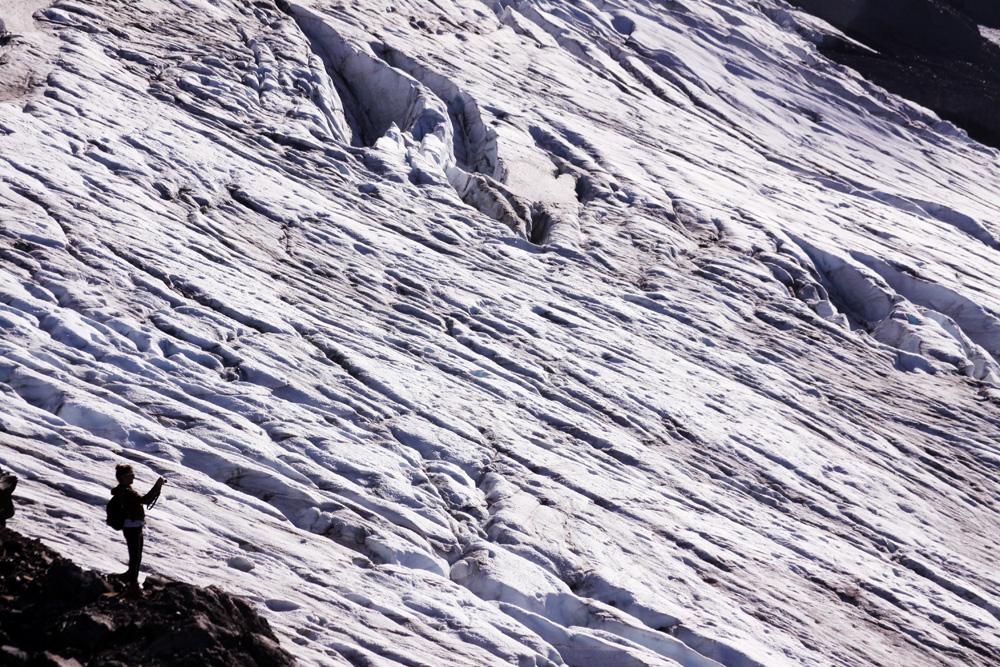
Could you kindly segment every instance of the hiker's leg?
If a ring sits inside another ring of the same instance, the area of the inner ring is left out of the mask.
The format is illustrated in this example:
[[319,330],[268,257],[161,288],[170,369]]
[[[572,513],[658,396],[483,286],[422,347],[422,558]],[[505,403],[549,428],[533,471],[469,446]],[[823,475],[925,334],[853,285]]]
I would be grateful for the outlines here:
[[128,573],[126,578],[129,583],[137,583],[141,561],[143,541],[142,528],[124,528],[123,532],[128,547],[129,561]]
[[138,546],[137,553],[135,581],[138,582],[138,575],[142,560],[144,547],[144,529],[142,528],[137,529],[138,535]]
[[125,580],[131,582],[133,577],[133,573],[137,574],[137,569],[134,568],[135,560],[135,552],[136,542],[134,534],[134,529],[124,528],[122,532],[126,542],[128,550],[128,568]]

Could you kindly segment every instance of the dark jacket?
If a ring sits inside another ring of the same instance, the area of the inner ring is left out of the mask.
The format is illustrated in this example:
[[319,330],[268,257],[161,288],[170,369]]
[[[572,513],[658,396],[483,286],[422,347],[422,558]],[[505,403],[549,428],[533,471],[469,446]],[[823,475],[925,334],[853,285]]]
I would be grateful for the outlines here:
[[142,497],[130,486],[119,485],[112,489],[112,496],[120,496],[123,507],[125,520],[132,520],[143,521],[145,517],[145,512],[144,505],[148,505],[157,499],[159,495],[159,487],[155,486]]
[[11,474],[0,473],[0,523],[4,522],[14,515],[14,507],[12,495],[17,485],[18,478]]

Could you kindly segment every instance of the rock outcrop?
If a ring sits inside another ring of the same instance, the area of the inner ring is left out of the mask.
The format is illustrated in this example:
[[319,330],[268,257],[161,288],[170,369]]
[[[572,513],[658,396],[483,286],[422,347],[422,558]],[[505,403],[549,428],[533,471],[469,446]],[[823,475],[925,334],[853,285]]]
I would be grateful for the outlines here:
[[1000,116],[996,113],[1000,100],[1000,47],[982,34],[978,25],[996,25],[1000,18],[1000,7],[994,8],[982,2],[955,0],[944,2],[933,0],[851,0],[833,3],[820,0],[791,0],[793,4],[823,19],[873,50],[839,39],[832,39],[820,46],[824,55],[859,72],[878,85],[927,107],[966,130],[972,138],[994,146],[1000,146]]
[[0,533],[0,665],[69,665],[113,666],[117,665],[280,666],[296,664],[289,654],[280,648],[270,626],[247,602],[213,587],[205,588],[149,576],[143,598],[130,599],[118,593],[107,576],[83,569],[36,541],[5,528]]

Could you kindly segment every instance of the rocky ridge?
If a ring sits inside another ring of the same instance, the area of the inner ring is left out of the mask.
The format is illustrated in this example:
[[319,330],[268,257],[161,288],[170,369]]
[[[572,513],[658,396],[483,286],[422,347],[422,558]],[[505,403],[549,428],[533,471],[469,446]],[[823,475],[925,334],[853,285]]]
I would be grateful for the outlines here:
[[144,596],[133,600],[116,591],[114,583],[104,574],[81,568],[36,540],[26,538],[5,527],[0,532],[0,665],[85,665],[109,667],[127,665],[176,665],[234,667],[249,665],[280,667],[296,664],[289,654],[280,648],[270,626],[247,602],[211,586],[203,588],[158,577],[147,577]]
[[995,113],[1000,101],[1000,46],[987,36],[986,28],[995,28],[1000,22],[1000,5],[969,0],[854,0],[832,3],[821,0],[791,0],[793,4],[828,21],[856,41],[829,38],[820,45],[821,52],[831,59],[856,70],[878,85],[927,107],[963,128],[973,137],[992,146],[1000,146],[1000,114]]

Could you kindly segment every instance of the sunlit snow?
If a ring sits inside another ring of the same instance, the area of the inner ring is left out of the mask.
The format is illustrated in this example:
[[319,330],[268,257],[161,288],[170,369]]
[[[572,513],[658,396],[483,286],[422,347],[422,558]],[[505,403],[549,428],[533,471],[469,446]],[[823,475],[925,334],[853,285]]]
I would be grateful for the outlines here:
[[978,26],[980,33],[987,39],[1000,46],[1000,29],[992,28],[985,26]]
[[821,56],[813,45],[828,28],[774,0],[272,2],[231,0],[0,2],[8,36],[0,45],[0,464],[20,477],[14,526],[92,568],[121,570],[125,545],[102,521],[116,461],[136,462],[140,488],[162,473],[170,482],[149,517],[145,569],[247,596],[262,609],[288,649],[306,664],[496,665],[995,665],[1000,659],[1000,390],[1000,155],[929,111],[888,94]]

